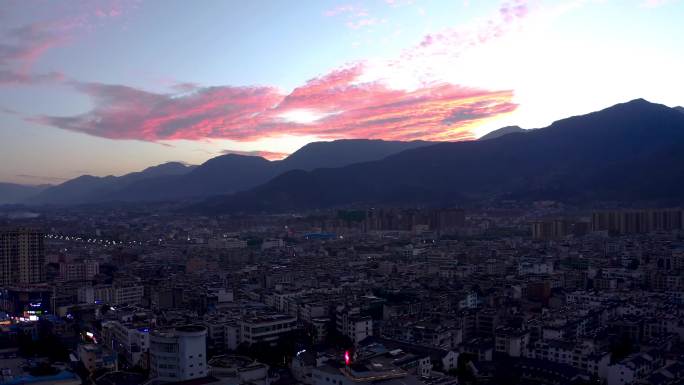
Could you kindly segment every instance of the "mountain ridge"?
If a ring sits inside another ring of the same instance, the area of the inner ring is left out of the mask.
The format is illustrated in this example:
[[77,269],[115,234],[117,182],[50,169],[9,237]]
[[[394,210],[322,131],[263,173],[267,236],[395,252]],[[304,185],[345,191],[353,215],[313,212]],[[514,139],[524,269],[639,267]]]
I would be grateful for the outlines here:
[[[465,204],[470,202],[504,198],[585,201],[594,199],[621,200],[650,199],[684,199],[677,191],[684,186],[684,164],[684,115],[666,106],[637,99],[591,113],[558,120],[547,127],[530,131],[524,135],[504,135],[490,140],[442,143],[405,151],[380,160],[333,169],[286,173],[257,188],[230,196],[212,199],[195,207],[199,210],[210,208],[213,212],[261,211],[281,211],[361,204]],[[651,170],[669,165],[655,174]]]
[[337,167],[368,160],[376,160],[403,150],[427,145],[431,142],[417,141],[406,142],[363,139],[344,139],[327,142],[315,142],[307,144],[283,160],[270,161],[258,156],[231,154],[221,155],[210,159],[198,166],[189,167],[177,162],[170,162],[118,177],[111,176],[99,177],[84,175],[65,182],[44,191],[29,202],[36,204],[50,204],[67,205],[89,203],[118,202],[143,202],[170,201],[201,198],[235,192],[255,187],[282,173],[296,169],[310,170],[321,167]]
[[508,134],[525,132],[526,130],[518,126],[506,126],[499,129],[490,132],[482,136],[477,140],[488,140],[500,137]]

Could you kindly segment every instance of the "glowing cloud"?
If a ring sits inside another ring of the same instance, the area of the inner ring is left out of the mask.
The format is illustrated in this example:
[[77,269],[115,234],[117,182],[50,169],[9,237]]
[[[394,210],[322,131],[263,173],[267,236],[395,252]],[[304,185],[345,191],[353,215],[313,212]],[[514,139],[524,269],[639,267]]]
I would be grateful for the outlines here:
[[78,83],[74,86],[91,97],[96,107],[85,114],[65,117],[53,116],[33,117],[32,121],[69,130],[112,139],[133,139],[150,141],[184,139],[195,140],[210,138],[249,141],[265,137],[276,137],[284,135],[308,135],[331,139],[344,138],[359,138],[459,140],[473,137],[468,130],[469,124],[515,110],[511,91],[488,91],[461,87],[449,84],[434,84],[411,91],[391,89],[380,83],[355,84],[348,71],[336,71],[322,78],[314,80],[284,96],[274,88],[262,87],[218,87],[204,88],[187,95],[157,94],[123,86],[88,83]]
[[253,156],[258,156],[272,161],[277,160],[281,160],[285,158],[290,155],[289,153],[275,152],[257,150],[251,151],[246,151],[226,149],[221,152],[224,155],[231,154]]
[[329,115],[330,114],[322,113],[309,109],[294,109],[285,112],[277,116],[287,122],[302,124],[312,124],[316,122]]

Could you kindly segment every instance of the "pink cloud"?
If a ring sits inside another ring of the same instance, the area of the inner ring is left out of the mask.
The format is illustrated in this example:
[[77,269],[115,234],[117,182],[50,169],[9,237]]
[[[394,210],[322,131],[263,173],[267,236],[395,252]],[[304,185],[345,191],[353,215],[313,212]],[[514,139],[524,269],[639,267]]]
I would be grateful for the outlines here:
[[516,19],[524,18],[527,14],[529,10],[527,5],[525,1],[521,0],[514,0],[516,1],[503,3],[499,10],[499,11],[502,16],[504,21],[507,23],[513,22]]
[[65,42],[66,38],[58,35],[52,32],[49,25],[45,23],[33,23],[24,26],[12,28],[2,34],[2,41],[0,44],[0,65],[6,66],[12,63],[21,63],[23,67],[30,67],[37,58],[50,49]]
[[403,59],[413,58],[424,55],[445,54],[449,53],[454,54],[460,54],[463,49],[469,46],[473,46],[486,43],[491,40],[502,36],[519,22],[527,17],[530,11],[529,7],[526,0],[514,0],[502,3],[498,10],[498,14],[491,17],[480,24],[468,27],[464,27],[448,28],[431,34],[427,34],[417,46],[410,49],[403,55]]
[[[467,88],[449,84],[433,84],[411,91],[391,89],[379,82],[356,83],[364,67],[359,64],[313,79],[286,95],[271,87],[208,87],[186,95],[158,94],[123,86],[92,83],[76,83],[75,87],[91,97],[95,105],[94,109],[82,115],[65,117],[51,116],[33,117],[31,121],[64,129],[112,139],[133,139],[151,141],[184,139],[197,140],[210,138],[248,141],[285,135],[309,135],[332,139],[343,138],[376,138],[406,140],[418,139],[435,140],[459,140],[473,137],[468,127],[473,123],[512,111],[517,107],[512,101],[512,91],[490,91]],[[298,114],[310,120],[303,122],[293,117]]]
[[52,31],[52,24],[38,22],[13,28],[6,29],[0,36],[0,86],[15,85],[23,85],[63,81],[64,75],[55,71],[47,73],[32,74],[31,69],[35,61],[47,51],[52,48],[62,44],[66,41],[66,37],[58,35]]
[[[90,1],[74,6],[70,4],[57,2],[49,4],[51,11],[55,16],[51,19],[0,29],[0,85],[15,84],[30,84],[48,81],[57,81],[64,80],[57,70],[46,74],[31,74],[32,65],[48,51],[72,41],[75,37],[75,32],[93,29],[95,25],[94,18],[110,17],[118,17],[134,2],[130,0]],[[6,12],[10,14],[12,10],[10,6]]]
[[340,5],[332,9],[325,11],[324,15],[328,17],[333,17],[337,16],[346,19],[345,25],[349,28],[354,29],[360,29],[387,22],[387,20],[382,18],[372,17],[366,8],[355,5],[346,4],[344,5]]
[[278,103],[283,98],[275,89],[266,87],[214,87],[204,88],[189,95],[176,97],[170,94],[158,94],[124,86],[93,83],[75,83],[76,88],[90,96],[97,107],[83,115],[68,117],[40,117],[32,120],[70,130],[113,139],[135,139],[153,141],[164,139],[196,139],[226,137],[226,128],[233,128],[229,136],[237,138],[256,135],[249,129],[256,125],[257,119],[264,112]]

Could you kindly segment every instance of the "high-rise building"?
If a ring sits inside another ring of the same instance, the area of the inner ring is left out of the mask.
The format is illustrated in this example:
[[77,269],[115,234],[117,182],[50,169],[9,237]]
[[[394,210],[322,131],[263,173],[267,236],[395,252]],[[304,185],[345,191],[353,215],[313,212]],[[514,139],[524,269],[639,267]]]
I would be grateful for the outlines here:
[[150,336],[150,374],[152,378],[165,381],[183,381],[207,377],[206,344],[207,329],[203,326],[189,325],[177,327],[173,329],[154,331]]
[[29,284],[40,283],[45,281],[45,268],[44,235],[42,232],[25,228],[18,228],[16,229],[6,229],[0,230],[0,285]]
[[99,272],[99,264],[97,260],[85,260],[68,262],[61,262],[59,265],[60,272],[59,276],[61,280],[66,282],[77,281],[92,280]]
[[684,210],[677,208],[672,208],[668,209],[618,210],[606,211],[597,211],[592,214],[592,229],[595,231],[605,231],[617,234],[625,234],[646,233],[654,231],[668,231],[684,229]]

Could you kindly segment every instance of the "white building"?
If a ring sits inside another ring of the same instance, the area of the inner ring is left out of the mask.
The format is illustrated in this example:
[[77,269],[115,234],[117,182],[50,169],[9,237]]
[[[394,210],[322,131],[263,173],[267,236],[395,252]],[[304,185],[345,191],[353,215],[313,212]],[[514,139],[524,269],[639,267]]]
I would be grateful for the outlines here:
[[141,303],[144,295],[144,286],[140,285],[98,285],[94,286],[88,286],[80,287],[77,294],[79,303],[93,303],[115,305],[127,304],[130,305],[137,305]]
[[148,327],[138,327],[118,321],[107,321],[102,324],[102,332],[105,343],[114,350],[126,358],[127,362],[134,366],[147,367],[145,355],[149,350],[149,337],[150,331]]
[[373,321],[371,317],[360,315],[360,309],[357,307],[351,307],[341,306],[337,308],[337,314],[336,327],[337,331],[351,339],[354,344],[357,344],[364,339],[370,336],[373,336]]
[[207,330],[204,326],[189,325],[166,330],[154,331],[150,336],[150,374],[152,378],[164,381],[182,381],[206,377],[208,374],[206,356],[206,342]]

